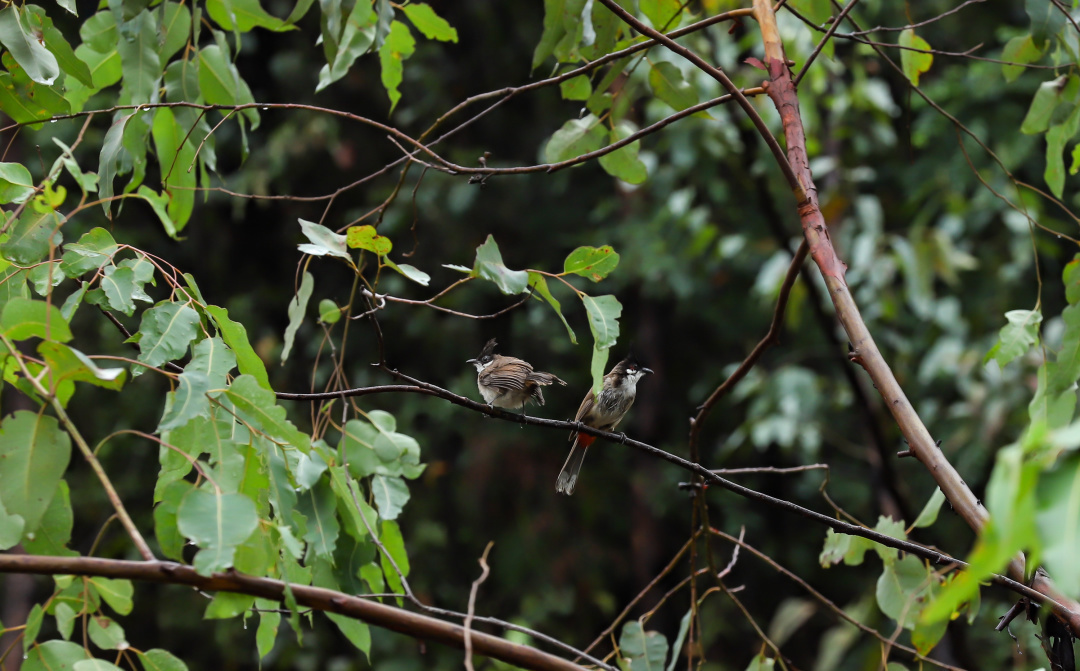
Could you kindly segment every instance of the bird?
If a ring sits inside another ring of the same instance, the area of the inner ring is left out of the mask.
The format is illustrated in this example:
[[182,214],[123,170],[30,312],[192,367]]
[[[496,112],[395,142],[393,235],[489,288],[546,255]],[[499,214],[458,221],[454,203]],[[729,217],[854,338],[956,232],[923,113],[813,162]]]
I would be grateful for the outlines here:
[[[615,365],[604,378],[599,398],[591,388],[580,405],[574,421],[605,431],[613,431],[626,414],[635,401],[637,383],[644,375],[654,373],[651,369],[641,366],[631,354]],[[575,432],[571,434],[573,445],[557,479],[556,491],[571,496],[575,490],[581,467],[588,447],[596,440],[595,436]]]
[[495,354],[496,340],[493,338],[486,343],[479,356],[466,362],[475,366],[477,370],[477,386],[485,402],[490,406],[514,409],[520,408],[523,416],[525,412],[525,404],[533,400],[542,406],[545,402],[541,387],[557,383],[564,386],[568,383],[551,373],[536,371],[531,364],[521,359]]

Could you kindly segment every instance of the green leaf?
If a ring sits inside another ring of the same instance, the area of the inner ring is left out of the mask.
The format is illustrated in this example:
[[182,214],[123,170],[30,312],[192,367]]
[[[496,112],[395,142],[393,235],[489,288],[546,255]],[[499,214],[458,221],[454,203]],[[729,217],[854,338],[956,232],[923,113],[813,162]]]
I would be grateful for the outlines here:
[[572,343],[577,344],[576,334],[570,326],[564,316],[561,310],[561,304],[551,293],[544,276],[534,271],[529,271],[529,285],[535,293],[539,294],[551,306],[558,316],[567,330]]
[[54,115],[66,114],[70,112],[70,106],[63,96],[59,88],[33,82],[11,57],[9,52],[3,52],[2,61],[10,72],[0,72],[0,110],[12,117],[16,122],[23,123],[46,119]]
[[56,605],[55,614],[57,625],[57,630],[65,640],[69,640],[74,630],[75,619],[77,616],[73,608],[67,602],[61,602]]
[[239,493],[216,495],[208,490],[196,489],[188,493],[181,503],[177,512],[178,529],[201,548],[193,562],[195,569],[202,575],[224,570],[232,566],[236,548],[250,536],[258,524],[258,517],[255,506],[251,499]]
[[862,564],[866,552],[874,547],[874,542],[864,538],[835,532],[829,528],[826,533],[826,540],[819,558],[820,565],[825,568],[843,561],[845,565],[853,566]]
[[257,0],[207,0],[206,9],[209,16],[224,29],[230,31],[237,29],[241,32],[248,32],[256,27],[260,27],[277,32],[295,29],[296,28],[283,20],[271,15],[264,10]]
[[91,49],[100,53],[106,53],[116,48],[119,38],[119,33],[116,26],[116,18],[112,11],[104,10],[91,16],[81,25],[79,30],[83,43]]
[[298,496],[297,509],[307,520],[307,533],[303,536],[317,556],[332,557],[340,530],[336,514],[336,497],[325,481],[321,481]]
[[[1042,52],[1035,44],[1031,34],[1011,38],[1006,44],[1002,53],[1001,60],[1019,64],[1026,64],[1035,62],[1042,56]],[[1026,68],[1021,65],[1003,65],[1002,70],[1006,82],[1013,82],[1021,75]]]
[[96,658],[92,658],[76,662],[72,667],[73,671],[124,671],[123,669],[109,662]]
[[191,13],[187,6],[174,2],[165,2],[159,10],[163,12],[160,29],[160,33],[164,33],[164,38],[160,43],[159,55],[161,63],[167,63],[169,59],[187,44],[191,37]]
[[364,653],[365,657],[370,658],[371,637],[369,628],[367,624],[358,620],[339,614],[328,612],[325,614],[338,628],[345,637],[358,649]]
[[28,266],[39,262],[49,254],[50,245],[57,246],[63,241],[60,231],[63,221],[55,210],[49,209],[39,213],[33,206],[24,209],[19,218],[15,223],[7,240],[0,244],[0,254],[9,261],[17,265]]
[[281,357],[283,365],[287,360],[292,348],[296,333],[302,323],[314,286],[314,279],[310,272],[304,272],[300,288],[296,296],[290,301],[288,309],[289,322],[284,335],[284,342]]
[[84,172],[79,164],[75,159],[71,148],[66,145],[58,138],[54,137],[52,141],[62,149],[62,153],[55,161],[50,171],[50,174],[58,174],[60,166],[63,166],[77,182],[84,193],[91,193],[97,191],[97,174],[90,172]]
[[611,347],[616,343],[619,333],[618,319],[621,314],[622,306],[615,296],[607,295],[593,297],[582,293],[581,298],[588,313],[590,326],[597,349],[606,349]]
[[25,525],[25,521],[20,515],[8,513],[3,503],[2,499],[0,499],[0,550],[7,550],[19,543],[22,538]]
[[310,452],[310,437],[298,430],[287,418],[287,413],[283,407],[276,405],[276,399],[273,392],[259,386],[258,382],[252,375],[241,375],[234,380],[225,394],[244,418],[276,441],[290,445],[305,453]]
[[935,577],[921,559],[907,554],[896,561],[886,563],[884,569],[877,582],[876,595],[878,605],[882,612],[905,628],[913,630],[917,618],[928,598],[929,588]]
[[141,351],[138,360],[150,366],[158,367],[166,362],[181,358],[187,350],[189,343],[196,337],[200,320],[197,311],[187,305],[175,302],[164,301],[143,313],[139,333],[142,337],[138,343]]
[[[748,671],[772,671],[775,666],[775,659],[769,657],[762,651],[757,654],[745,670]],[[890,669],[889,671],[894,671]]]
[[1080,79],[1075,75],[1069,76],[1063,75],[1054,79],[1041,83],[1034,96],[1020,128],[1021,132],[1025,134],[1035,134],[1042,133],[1048,130],[1055,111],[1062,99],[1071,100],[1075,95],[1076,88],[1080,83]]
[[93,86],[90,70],[85,63],[80,60],[60,31],[54,25],[52,19],[47,16],[44,9],[38,6],[25,4],[23,17],[30,34],[35,41],[43,41],[46,49],[53,55],[61,70],[86,86]]
[[133,598],[134,590],[132,582],[126,579],[113,579],[93,576],[90,580],[98,594],[117,614],[124,615],[130,614],[133,608]]
[[1064,122],[1051,126],[1046,135],[1047,144],[1046,151],[1046,166],[1044,174],[1044,178],[1051,190],[1057,198],[1062,198],[1065,176],[1065,171],[1063,153],[1067,144],[1075,136],[1080,125],[1080,105],[1072,104],[1072,111]]
[[9,515],[18,515],[24,520],[24,533],[28,534],[35,531],[58,489],[60,480],[70,460],[71,444],[67,433],[61,430],[55,418],[20,409],[0,422],[0,499]]
[[1060,589],[1067,594],[1080,593],[1080,567],[1076,562],[1080,546],[1080,456],[1074,452],[1057,464],[1053,470],[1041,476],[1036,490],[1037,502],[1036,523],[1042,547],[1042,563]]
[[619,640],[619,649],[622,657],[629,660],[629,671],[657,671],[663,669],[668,654],[668,642],[663,635],[655,631],[644,631],[642,624],[634,619],[624,624]]
[[684,79],[682,71],[671,62],[663,61],[653,64],[649,70],[648,81],[651,88],[656,96],[676,111],[681,111],[699,103],[698,93],[695,87]]
[[[904,48],[900,52],[902,69],[904,74],[914,86],[918,86],[921,74],[929,70],[933,62],[933,54],[924,52],[930,51],[931,47],[923,38],[916,35],[913,29],[908,28],[900,33],[899,46]],[[918,49],[923,51],[914,51],[910,49]]]
[[1038,328],[1042,321],[1042,314],[1036,310],[1013,310],[1004,314],[1009,323],[1000,330],[998,342],[991,348],[984,358],[984,363],[994,359],[1002,368],[1028,351],[1038,341]]
[[946,499],[944,494],[940,488],[936,488],[934,492],[921,511],[913,524],[914,527],[921,528],[932,526],[936,520],[939,512]]
[[[315,256],[329,255],[344,258],[351,262],[352,258],[347,250],[347,242],[353,234],[350,232],[349,236],[338,234],[326,227],[303,219],[298,219],[303,233],[310,242],[297,246],[300,252]],[[361,228],[373,228],[369,226]],[[384,239],[389,245],[389,241]]]
[[409,489],[403,479],[399,477],[390,477],[382,475],[377,475],[372,478],[371,487],[373,498],[381,518],[387,520],[393,520],[397,518],[410,497]]
[[80,645],[71,642],[58,640],[50,640],[34,647],[27,652],[22,664],[22,671],[55,671],[73,669],[78,662],[89,658],[88,652]]
[[229,319],[227,310],[217,306],[209,305],[205,308],[218,326],[220,336],[233,352],[237,360],[237,366],[241,375],[250,375],[255,378],[260,387],[271,390],[265,365],[255,352],[249,340],[244,325]]
[[567,100],[588,100],[592,93],[591,83],[589,78],[584,75],[580,75],[560,83],[560,92],[563,98]]
[[603,378],[610,352],[610,348],[601,348],[594,346],[591,359],[590,368],[590,372],[592,383],[592,389],[594,393],[599,393],[602,388]]
[[1048,41],[1060,35],[1062,31],[1067,25],[1067,15],[1050,0],[1026,0],[1025,9],[1030,18],[1033,41],[1041,48],[1046,48]]
[[92,270],[96,270],[109,263],[119,247],[111,234],[104,228],[96,227],[79,238],[78,242],[65,245],[60,269],[65,276],[72,278],[77,277]]
[[524,271],[513,271],[507,268],[503,262],[500,250],[492,235],[489,234],[484,243],[478,247],[474,266],[471,272],[471,277],[478,277],[494,282],[504,294],[519,294],[525,291],[528,285],[528,273]]
[[120,650],[130,647],[126,640],[126,636],[122,626],[110,618],[102,616],[89,617],[88,633],[91,640],[97,647],[103,650]]
[[281,613],[268,611],[279,608],[278,602],[264,599],[256,599],[255,606],[259,609],[259,623],[256,634],[257,651],[261,660],[272,651],[280,624]]
[[168,651],[161,649],[151,649],[144,652],[137,651],[144,668],[148,671],[188,671],[187,665],[180,659]]
[[204,612],[203,619],[230,619],[244,613],[254,605],[255,597],[251,595],[225,592],[217,592]]
[[156,99],[156,91],[163,72],[163,66],[159,52],[158,23],[149,10],[143,10],[135,18],[121,26],[117,50],[120,54],[123,74],[122,87],[130,104],[150,103]]
[[172,238],[177,239],[177,230],[176,225],[168,214],[169,198],[166,193],[159,194],[144,184],[137,189],[136,195],[149,203],[154,211],[166,232]]
[[554,163],[569,160],[596,150],[603,146],[606,135],[604,128],[597,117],[591,113],[580,119],[571,119],[564,123],[562,127],[553,134],[546,144],[543,152],[545,162]]
[[13,4],[0,11],[0,41],[29,78],[35,82],[46,85],[52,85],[61,72],[56,58],[44,44],[37,39],[28,26],[28,18],[24,12],[19,12],[19,6]]
[[567,0],[544,0],[544,11],[543,30],[541,38],[534,50],[531,68],[534,70],[553,53],[555,46],[566,35],[566,28],[563,22],[563,11]]
[[579,247],[569,254],[564,262],[564,274],[576,274],[590,279],[594,282],[598,282],[608,276],[618,264],[620,256],[608,244],[598,248],[587,246]]
[[655,29],[662,31],[668,31],[678,27],[682,4],[679,0],[639,0],[640,11],[649,19]]
[[[198,75],[200,88],[207,103],[232,106],[253,103],[254,99],[247,84],[241,77],[234,63],[230,62],[225,51],[219,45],[210,45],[200,49]],[[242,112],[251,123],[253,131],[259,125],[259,115],[257,109],[249,108]]]
[[348,247],[355,249],[357,248],[370,251],[380,256],[388,254],[392,249],[392,243],[389,238],[379,235],[374,227],[370,225],[364,225],[360,226],[353,226],[347,229],[346,240]]
[[35,192],[35,184],[28,170],[22,165],[18,163],[0,163],[0,204],[15,203],[23,203]]
[[[601,156],[599,160],[601,167],[609,174],[630,184],[642,184],[648,177],[648,171],[645,165],[638,156],[640,147],[640,141],[634,141],[610,153]],[[627,122],[621,122],[612,129],[610,137],[612,144],[631,135],[636,132],[633,126]]]
[[387,257],[383,257],[382,261],[384,265],[391,268],[411,280],[423,286],[428,286],[430,281],[430,276],[426,273],[408,264],[396,264]]
[[106,296],[108,307],[129,316],[134,313],[135,307],[132,296],[135,289],[135,282],[134,271],[130,268],[119,268],[115,266],[109,266],[100,281],[100,285]]
[[111,207],[114,190],[114,179],[117,173],[117,163],[123,150],[122,142],[125,129],[134,114],[121,115],[109,128],[102,143],[99,160],[100,194],[102,205],[107,218],[112,219]]
[[342,310],[331,299],[322,299],[319,304],[318,308],[319,314],[319,321],[331,325],[336,323],[341,319]]
[[[410,566],[400,528],[395,521],[387,520],[381,523],[379,538],[387,552],[403,575],[407,578],[410,571]],[[403,587],[399,576],[385,554],[380,554],[380,561],[387,583],[394,593],[403,593]]]
[[85,382],[101,387],[114,390],[121,389],[125,380],[126,372],[125,368],[99,368],[94,361],[80,351],[59,343],[44,341],[39,344],[38,349],[53,375],[52,386],[62,381]]
[[391,101],[390,113],[392,113],[401,97],[398,88],[403,78],[403,62],[415,52],[415,41],[408,28],[405,24],[395,20],[391,24],[390,32],[379,50],[382,83]]
[[447,42],[458,42],[458,32],[446,20],[436,14],[429,4],[413,2],[402,7],[405,14],[413,24],[426,38]]
[[[182,480],[163,483],[164,478],[169,477],[163,464],[162,473],[155,488],[154,500],[158,503],[153,512],[155,536],[165,556],[178,561],[184,561],[185,540],[178,530],[176,516],[178,508],[184,497],[193,487],[189,482]],[[182,478],[191,467],[189,463],[186,470],[179,470],[177,477]],[[172,455],[173,451],[163,448],[162,455]]]
[[320,71],[317,92],[345,75],[359,56],[368,52],[376,40],[378,17],[370,2],[354,3],[344,27],[340,27],[340,9],[337,4],[323,5],[322,40],[327,63]]
[[8,338],[18,341],[36,337],[59,342],[71,341],[72,335],[68,325],[55,305],[40,301],[17,297],[9,300],[0,313],[0,328]]
[[195,200],[196,174],[191,168],[195,160],[196,147],[189,141],[185,141],[188,135],[188,129],[180,127],[170,108],[158,108],[154,113],[152,132],[162,176],[163,191],[169,194],[169,201],[167,211],[177,233],[182,230],[190,218],[194,207]]
[[61,480],[56,493],[41,519],[37,529],[27,535],[23,540],[23,548],[27,553],[39,555],[58,556],[78,556],[78,553],[67,548],[73,527],[73,513],[71,508],[69,487],[65,481]]

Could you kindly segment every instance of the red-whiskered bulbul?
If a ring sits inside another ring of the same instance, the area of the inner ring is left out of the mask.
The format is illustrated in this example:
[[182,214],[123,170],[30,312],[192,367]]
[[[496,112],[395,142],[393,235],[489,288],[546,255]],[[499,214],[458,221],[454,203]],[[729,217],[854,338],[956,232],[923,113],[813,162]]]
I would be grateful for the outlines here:
[[[574,421],[605,431],[613,431],[633,404],[636,397],[636,385],[645,374],[654,373],[651,369],[640,366],[632,355],[616,364],[604,378],[599,397],[591,389],[582,402]],[[596,440],[596,436],[574,433],[570,435],[574,443],[568,457],[558,477],[556,486],[557,492],[572,495],[575,489],[581,467],[588,447]]]
[[524,415],[524,405],[531,400],[541,405],[545,403],[541,387],[557,383],[566,386],[566,382],[551,373],[534,370],[531,364],[521,359],[494,354],[496,339],[491,339],[485,345],[479,357],[466,362],[474,365],[478,371],[477,382],[478,388],[484,399],[491,406],[516,409],[520,408]]

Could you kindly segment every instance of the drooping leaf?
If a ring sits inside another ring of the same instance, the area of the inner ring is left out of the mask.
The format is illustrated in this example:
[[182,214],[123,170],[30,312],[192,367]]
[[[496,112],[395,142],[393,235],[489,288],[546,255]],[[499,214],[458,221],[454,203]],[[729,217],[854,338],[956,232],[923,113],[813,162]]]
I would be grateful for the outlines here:
[[123,139],[125,128],[135,114],[127,114],[119,117],[109,128],[102,143],[99,161],[100,193],[103,208],[107,218],[112,219],[111,208],[114,189],[114,179],[117,173],[117,163],[123,150]]
[[528,273],[524,271],[515,271],[508,269],[503,262],[500,250],[492,235],[489,235],[483,244],[477,248],[477,254],[471,274],[472,277],[478,277],[494,282],[504,294],[519,294],[526,290],[528,285]]
[[946,499],[944,494],[940,488],[936,488],[934,492],[912,525],[917,528],[925,528],[933,525],[937,518],[939,512]]
[[188,671],[187,665],[180,659],[167,650],[154,648],[144,652],[138,651],[139,658],[146,671]]
[[410,492],[404,480],[399,477],[390,477],[382,475],[377,475],[372,478],[371,489],[376,506],[382,519],[393,520],[397,518],[404,506],[410,498]]
[[305,272],[299,289],[296,296],[290,301],[288,309],[289,323],[285,331],[281,359],[282,363],[286,362],[291,351],[296,333],[303,321],[305,314],[314,286],[314,279],[310,272]]
[[928,53],[931,49],[930,45],[921,37],[915,34],[914,30],[909,28],[901,32],[899,40],[902,72],[914,86],[918,86],[921,74],[929,70],[933,62],[933,53]]
[[23,8],[24,13],[22,17],[32,37],[36,41],[43,42],[45,47],[56,60],[61,71],[88,87],[93,85],[90,71],[86,64],[80,60],[61,32],[54,25],[52,19],[48,17],[44,9],[35,5],[25,4]]
[[327,63],[320,71],[316,91],[320,91],[346,74],[357,58],[371,49],[376,43],[378,16],[369,2],[354,4],[342,27],[339,14],[341,9],[336,4],[324,6],[321,38]]
[[258,523],[258,517],[254,503],[247,497],[238,493],[217,495],[211,491],[196,489],[189,492],[182,501],[177,512],[177,521],[179,529],[185,536],[191,539],[201,548],[192,563],[200,574],[205,575],[228,568],[232,565],[236,547],[245,541],[255,529]]
[[325,557],[332,556],[336,545],[340,529],[336,514],[336,499],[330,487],[324,482],[320,481],[313,487],[298,496],[297,509],[307,520],[307,532],[304,537],[316,554]]
[[170,196],[167,211],[176,233],[182,230],[190,218],[194,207],[195,199],[196,173],[190,169],[195,159],[196,147],[187,139],[189,129],[180,126],[171,110],[167,108],[155,109],[152,132],[161,171],[164,190]]
[[384,265],[391,268],[411,280],[423,286],[428,286],[430,281],[430,276],[426,273],[411,265],[407,264],[397,264],[385,256],[382,260]]
[[208,15],[225,30],[232,30],[237,29],[241,32],[250,32],[255,26],[278,32],[296,28],[283,20],[273,16],[265,11],[257,0],[208,0],[206,7]]
[[156,102],[158,83],[163,72],[163,65],[158,50],[158,24],[150,10],[145,9],[133,19],[123,24],[120,29],[120,38],[117,44],[117,49],[120,54],[123,74],[122,87],[125,94],[129,97],[128,102],[132,104]]
[[552,308],[558,316],[567,330],[572,343],[577,344],[576,335],[565,318],[561,310],[561,304],[551,293],[544,276],[534,271],[529,271],[528,276],[529,287],[536,293],[540,295]]
[[398,89],[403,79],[403,63],[415,52],[415,40],[405,24],[395,20],[391,23],[390,31],[379,50],[382,83],[391,101],[391,114],[402,96]]
[[410,571],[410,566],[402,534],[396,521],[386,520],[380,524],[379,538],[393,562],[384,554],[380,554],[380,561],[387,584],[395,593],[402,593],[403,589],[398,571],[407,578]]
[[215,321],[218,327],[220,336],[236,356],[237,364],[240,373],[253,376],[263,389],[271,390],[265,365],[253,349],[246,332],[244,325],[229,319],[227,310],[218,306],[208,305],[205,309]]
[[[226,50],[216,44],[200,48],[199,53],[198,77],[200,88],[207,103],[232,106],[253,103],[254,99],[248,85],[241,77],[235,65],[228,59]],[[257,128],[260,119],[258,111],[254,108],[248,108],[243,111],[244,116],[252,123],[252,129]]]
[[305,453],[310,452],[310,437],[298,430],[287,418],[287,414],[284,408],[276,404],[274,393],[260,386],[252,375],[241,375],[234,380],[225,393],[242,417],[273,439],[294,447]]
[[126,375],[126,369],[118,367],[108,368],[101,368],[91,359],[83,353],[66,345],[44,340],[37,348],[52,373],[51,384],[56,385],[63,381],[84,382],[108,389],[117,390],[122,388]]
[[78,242],[65,245],[60,269],[65,276],[72,278],[80,276],[89,271],[98,269],[110,262],[113,256],[119,248],[113,236],[104,228],[96,227],[79,238]]
[[30,533],[36,530],[57,491],[62,476],[70,459],[71,443],[67,433],[60,429],[58,421],[51,416],[20,410],[5,418],[0,425],[0,499],[9,515],[18,515],[24,520],[24,533]]
[[1002,64],[1002,71],[1006,82],[1013,82],[1022,74],[1025,69],[1023,65],[1037,61],[1042,56],[1042,52],[1035,44],[1031,34],[1027,34],[1010,39],[1006,44],[1002,53],[1001,60],[1016,64],[1012,65]]
[[42,260],[49,254],[50,247],[62,243],[61,228],[63,221],[59,214],[53,209],[46,209],[40,212],[31,206],[24,210],[15,223],[6,241],[0,243],[0,254],[9,261],[17,265],[30,266]]
[[28,77],[35,82],[46,85],[52,85],[60,73],[60,68],[54,55],[45,45],[34,36],[29,26],[28,18],[24,13],[28,10],[13,3],[0,11],[0,42],[9,52]]
[[[648,171],[645,165],[638,156],[640,145],[640,141],[634,141],[610,153],[603,155],[599,158],[600,165],[609,174],[630,184],[642,184],[648,177]],[[627,122],[623,121],[616,125],[611,132],[610,139],[613,144],[633,134],[635,130],[633,126]]]

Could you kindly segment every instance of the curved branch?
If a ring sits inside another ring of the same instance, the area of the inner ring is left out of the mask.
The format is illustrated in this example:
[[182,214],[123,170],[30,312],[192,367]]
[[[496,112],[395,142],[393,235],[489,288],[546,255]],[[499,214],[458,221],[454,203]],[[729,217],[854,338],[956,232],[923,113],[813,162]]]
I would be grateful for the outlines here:
[[[191,567],[172,562],[152,561],[143,562],[86,557],[62,557],[4,554],[0,558],[0,573],[96,576],[189,586],[205,591],[227,591],[280,601],[284,599],[285,585],[282,581],[255,577],[232,571],[202,576]],[[362,598],[323,588],[289,584],[298,605],[316,610],[344,615],[383,628],[410,636],[459,648],[465,647],[465,629],[461,626]],[[486,633],[469,631],[472,649],[479,654],[524,668],[540,671],[581,671],[581,667],[560,657]]]
[[[871,335],[846,284],[845,268],[832,245],[826,223],[817,202],[816,190],[810,170],[797,93],[787,66],[774,13],[768,0],[754,0],[755,15],[761,28],[771,83],[768,92],[781,116],[787,142],[789,167],[797,172],[799,181],[805,185],[808,199],[797,207],[805,237],[810,245],[810,254],[821,271],[838,317],[848,336],[852,347],[849,358],[867,371],[909,444],[912,452],[925,466],[957,513],[976,531],[981,530],[989,517],[986,510],[939,448],[906,396]],[[1053,602],[1055,611],[1068,621],[1073,632],[1080,632],[1080,604],[1060,593],[1048,578],[1035,583],[1037,589]],[[1024,560],[1021,554],[1009,563],[1009,575],[1018,580],[1025,580]]]

